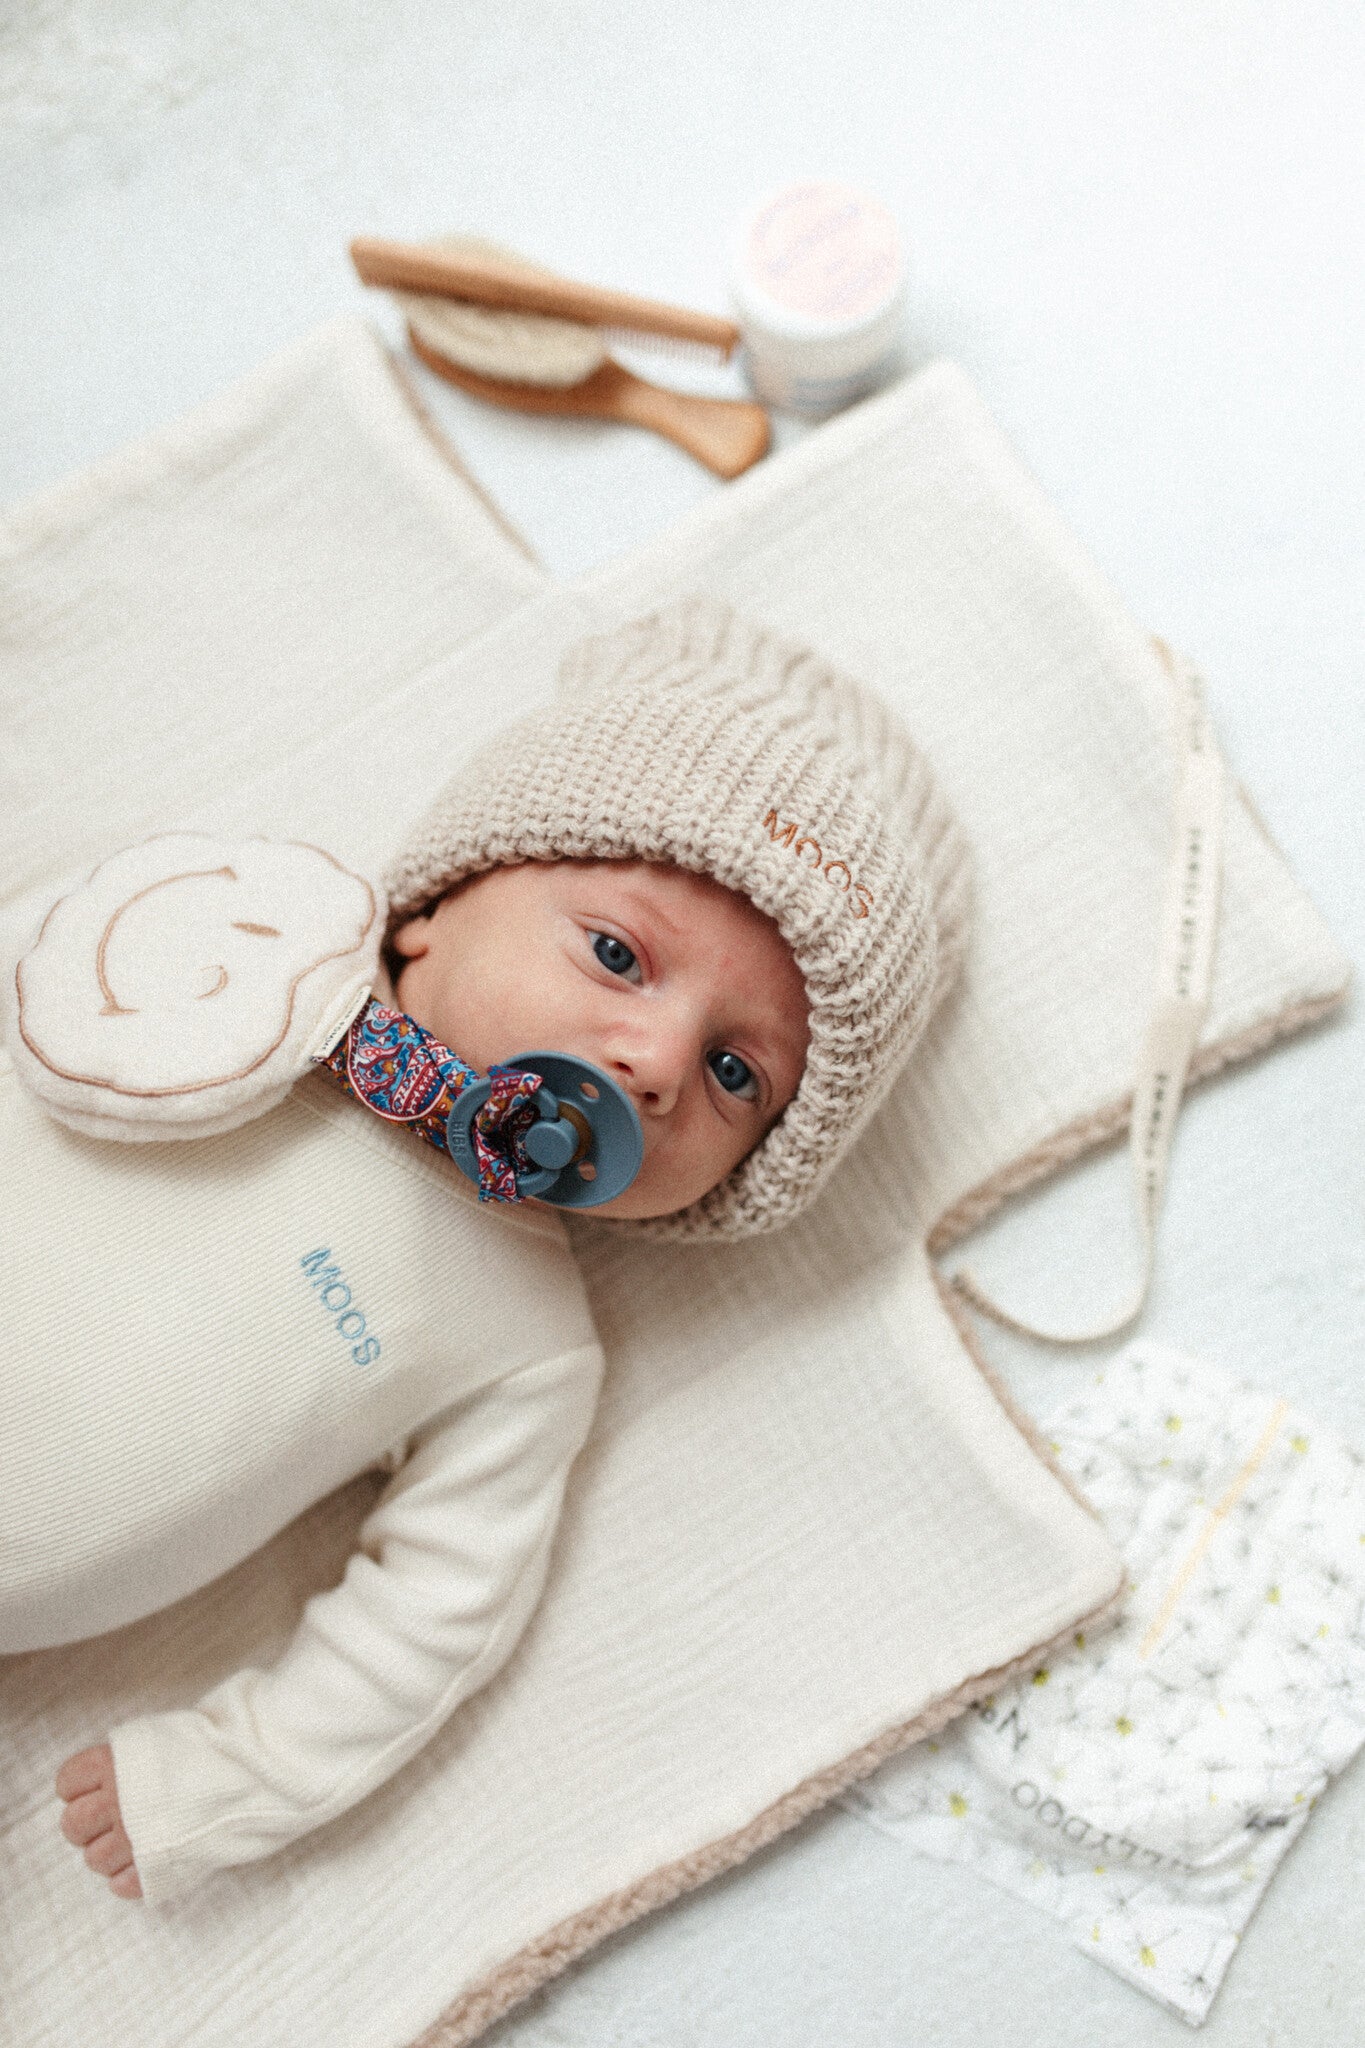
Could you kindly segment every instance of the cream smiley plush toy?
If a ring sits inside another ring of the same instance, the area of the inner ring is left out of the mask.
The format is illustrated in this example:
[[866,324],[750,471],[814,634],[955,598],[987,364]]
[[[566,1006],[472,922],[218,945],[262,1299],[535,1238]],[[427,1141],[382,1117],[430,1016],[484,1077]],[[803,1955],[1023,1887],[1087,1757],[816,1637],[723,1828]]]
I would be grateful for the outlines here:
[[6,1038],[19,1075],[55,1118],[88,1135],[128,1141],[203,1137],[232,1129],[274,1107],[354,1018],[376,976],[385,909],[376,887],[320,849],[304,843],[174,832],[151,837],[110,856],[51,907],[9,982]]

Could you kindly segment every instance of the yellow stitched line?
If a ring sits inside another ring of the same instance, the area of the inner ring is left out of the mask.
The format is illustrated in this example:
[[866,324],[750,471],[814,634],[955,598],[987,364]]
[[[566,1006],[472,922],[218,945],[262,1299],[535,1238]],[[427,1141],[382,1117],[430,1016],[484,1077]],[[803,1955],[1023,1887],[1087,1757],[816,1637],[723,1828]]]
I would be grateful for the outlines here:
[[1187,1583],[1212,1540],[1219,1524],[1231,1510],[1267,1454],[1288,1412],[1288,1402],[1279,1400],[1257,1444],[1210,1513],[1206,1523],[1139,1646],[1139,1659],[1146,1660],[1167,1625]]

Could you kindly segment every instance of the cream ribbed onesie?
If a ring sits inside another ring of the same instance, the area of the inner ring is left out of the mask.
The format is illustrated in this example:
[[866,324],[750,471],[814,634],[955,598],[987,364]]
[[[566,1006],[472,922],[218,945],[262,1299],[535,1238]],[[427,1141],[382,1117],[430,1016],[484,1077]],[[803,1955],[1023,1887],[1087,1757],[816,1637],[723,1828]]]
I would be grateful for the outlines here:
[[482,1205],[449,1162],[345,1099],[328,1076],[308,1075],[279,1107],[229,1133],[197,1141],[128,1145],[80,1136],[44,1113],[0,1051],[0,1162],[7,1182],[0,1273],[8,1363],[0,1382],[0,1653],[47,1647],[122,1626],[180,1599],[238,1563],[317,1499],[381,1460],[392,1473],[337,1587],[313,1597],[277,1665],[237,1671],[195,1705],[88,1732],[111,1743],[121,1807],[146,1899],[170,1899],[209,1869],[258,1859],[347,1809],[392,1775],[507,1658],[540,1595],[568,1471],[593,1417],[603,1362],[578,1271],[555,1214]]

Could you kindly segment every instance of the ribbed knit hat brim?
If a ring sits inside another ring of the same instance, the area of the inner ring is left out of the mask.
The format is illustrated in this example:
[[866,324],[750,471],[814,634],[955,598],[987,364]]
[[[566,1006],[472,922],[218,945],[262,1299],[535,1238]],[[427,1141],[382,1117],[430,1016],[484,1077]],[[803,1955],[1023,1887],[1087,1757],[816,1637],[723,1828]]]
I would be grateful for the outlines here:
[[417,914],[473,873],[532,860],[644,859],[704,874],[747,897],[776,923],[802,972],[809,1000],[809,1049],[798,1093],[764,1139],[719,1186],[674,1215],[613,1226],[669,1239],[733,1239],[779,1228],[806,1207],[880,1104],[954,975],[966,943],[969,885],[967,847],[923,757],[882,700],[807,650],[775,638],[716,602],[694,598],[574,647],[563,661],[555,715],[525,717],[459,771],[418,825],[386,876],[392,922]]

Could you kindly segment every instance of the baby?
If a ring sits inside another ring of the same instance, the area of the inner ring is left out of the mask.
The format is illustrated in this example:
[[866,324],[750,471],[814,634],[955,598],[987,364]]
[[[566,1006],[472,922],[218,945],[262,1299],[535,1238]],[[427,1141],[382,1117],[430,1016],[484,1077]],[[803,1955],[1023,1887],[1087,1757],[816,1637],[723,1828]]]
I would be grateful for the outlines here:
[[[170,1899],[207,1872],[267,1855],[352,1806],[397,1771],[508,1658],[539,1600],[570,1467],[589,1430],[603,1362],[561,1219],[542,1205],[483,1206],[450,1163],[347,1098],[328,1074],[310,1074],[259,1120],[194,1145],[104,1146],[53,1125],[0,1068],[0,1108],[24,1153],[33,1206],[53,1189],[73,1243],[117,1237],[112,1260],[51,1308],[52,1287],[27,1286],[23,1251],[3,1284],[64,1397],[19,1404],[14,1443],[26,1552],[0,1524],[0,1650],[76,1640],[157,1610],[230,1568],[318,1498],[378,1461],[390,1475],[338,1586],[313,1598],[277,1664],[235,1672],[193,1706],[137,1717],[61,1765],[62,1831],[120,1898]],[[376,991],[480,1070],[539,1045],[588,1058],[628,1092],[644,1129],[644,1162],[632,1186],[580,1223],[706,1245],[777,1228],[803,1212],[882,1099],[952,976],[966,933],[966,852],[924,761],[884,706],[855,684],[718,607],[697,600],[574,650],[562,676],[569,693],[462,768],[409,840],[389,875],[388,983]],[[383,1349],[376,1372],[352,1369],[312,1283],[339,1272]],[[198,1245],[191,1288],[176,1258]]]

